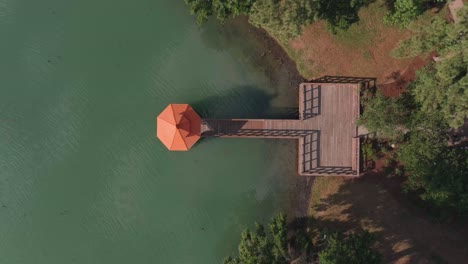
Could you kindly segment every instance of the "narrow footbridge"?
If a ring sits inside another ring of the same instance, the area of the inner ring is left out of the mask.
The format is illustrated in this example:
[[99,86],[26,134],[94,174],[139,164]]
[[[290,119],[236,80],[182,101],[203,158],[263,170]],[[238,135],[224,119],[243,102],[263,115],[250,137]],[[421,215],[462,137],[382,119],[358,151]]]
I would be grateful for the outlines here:
[[294,139],[298,141],[298,174],[306,176],[357,176],[360,172],[360,141],[356,122],[360,114],[360,99],[361,83],[302,83],[299,88],[299,119],[293,120],[271,119],[203,119],[201,126],[201,137],[247,138]]

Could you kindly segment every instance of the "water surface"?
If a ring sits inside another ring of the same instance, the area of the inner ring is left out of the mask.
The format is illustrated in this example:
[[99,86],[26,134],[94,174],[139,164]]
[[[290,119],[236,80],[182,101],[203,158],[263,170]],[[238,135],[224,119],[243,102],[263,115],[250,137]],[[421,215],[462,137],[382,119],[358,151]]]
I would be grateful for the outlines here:
[[277,63],[262,48],[261,40],[249,38],[253,33],[241,23],[222,26],[212,23],[201,29],[197,27],[182,1],[162,0],[88,0],[74,1],[52,0],[0,0],[0,176],[0,263],[45,263],[220,263],[225,255],[235,250],[240,230],[258,220],[267,219],[286,206],[290,189],[289,175],[294,172],[296,160],[287,155],[297,147],[289,141],[204,139],[187,153],[168,152],[155,137],[155,117],[170,103],[190,103],[202,116],[219,117],[258,117],[295,105],[294,90],[289,90],[288,81],[281,78],[284,68],[272,68],[263,62]]

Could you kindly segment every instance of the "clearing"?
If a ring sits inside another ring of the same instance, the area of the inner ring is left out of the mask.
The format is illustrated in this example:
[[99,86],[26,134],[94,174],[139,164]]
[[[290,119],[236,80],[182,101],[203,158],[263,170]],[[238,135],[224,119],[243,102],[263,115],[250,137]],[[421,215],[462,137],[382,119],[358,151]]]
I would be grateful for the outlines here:
[[[319,21],[307,26],[303,34],[290,42],[286,48],[291,57],[297,62],[298,69],[305,78],[314,79],[324,75],[370,77],[377,78],[379,84],[398,83],[400,87],[402,82],[406,84],[408,79],[414,78],[414,71],[422,67],[425,63],[425,58],[420,57],[405,59],[396,59],[389,54],[397,45],[399,41],[405,39],[411,35],[411,30],[403,30],[398,27],[383,24],[383,18],[386,14],[385,1],[379,0],[363,8],[359,12],[360,21],[354,24],[345,32],[341,32],[336,35],[330,34],[325,21]],[[438,10],[429,10],[416,21],[411,24],[409,28],[416,28],[420,25],[429,24],[435,13],[446,14],[446,9]],[[387,87],[386,89],[396,89],[399,95],[398,87]],[[394,91],[388,95],[394,95]]]

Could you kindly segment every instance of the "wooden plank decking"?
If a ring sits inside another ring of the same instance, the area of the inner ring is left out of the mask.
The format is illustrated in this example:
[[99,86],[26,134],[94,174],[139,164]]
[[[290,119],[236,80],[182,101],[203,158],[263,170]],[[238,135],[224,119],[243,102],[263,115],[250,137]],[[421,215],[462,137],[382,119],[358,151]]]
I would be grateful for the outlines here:
[[360,83],[302,83],[299,88],[299,120],[251,119],[204,119],[202,125],[202,136],[249,138],[290,138],[298,139],[298,171],[300,175],[308,175],[321,176],[325,175],[344,176],[359,175],[359,141],[356,121],[359,116],[359,95]]

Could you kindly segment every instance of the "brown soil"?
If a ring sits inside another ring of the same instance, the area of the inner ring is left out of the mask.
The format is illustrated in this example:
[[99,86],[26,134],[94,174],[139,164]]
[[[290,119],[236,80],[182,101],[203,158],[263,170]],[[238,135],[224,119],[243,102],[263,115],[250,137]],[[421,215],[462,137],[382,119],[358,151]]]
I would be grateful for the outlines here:
[[[377,236],[377,248],[383,255],[383,263],[468,263],[468,233],[466,227],[452,226],[435,222],[420,209],[411,204],[401,191],[401,179],[394,177],[389,178],[379,171],[373,171],[360,178],[354,179],[334,178],[322,179],[316,179],[316,184],[325,187],[320,190],[314,189],[321,194],[311,206],[312,215],[316,218],[315,227],[320,228],[326,227],[346,231],[362,228],[369,230]],[[319,182],[326,180],[326,184]],[[383,164],[377,164],[379,168]]]
[[[400,94],[414,77],[414,72],[423,66],[427,61],[420,57],[412,59],[398,59],[391,56],[390,51],[397,47],[398,43],[412,34],[409,30],[402,30],[396,27],[391,27],[383,24],[383,17],[386,11],[381,0],[361,10],[360,15],[361,20],[350,28],[347,32],[336,35],[331,34],[327,28],[326,22],[322,21],[316,22],[306,28],[303,34],[289,43],[289,52],[297,62],[301,72],[307,79],[315,79],[325,75],[367,77],[377,78],[378,84],[387,84],[384,90],[386,94],[395,96]],[[423,25],[431,19],[422,18],[417,23]]]
[[325,22],[320,22],[309,25],[302,36],[294,40],[290,44],[294,50],[300,51],[306,64],[310,64],[308,70],[313,76],[306,76],[311,78],[317,78],[323,75],[370,77],[375,77],[379,80],[385,80],[390,77],[393,72],[402,71],[408,66],[411,60],[405,59],[402,60],[393,58],[387,53],[394,49],[399,41],[409,36],[409,32],[402,32],[397,29],[392,29],[379,33],[370,39],[371,43],[358,48],[344,44],[335,36],[331,35],[327,29]]
[[409,66],[402,73],[398,70],[392,73],[384,84],[379,85],[379,89],[382,91],[385,96],[392,97],[396,97],[400,96],[404,92],[405,92],[408,85],[415,79],[416,75],[416,71],[420,69],[429,62],[430,58],[425,60],[420,57],[415,57],[411,62]]

